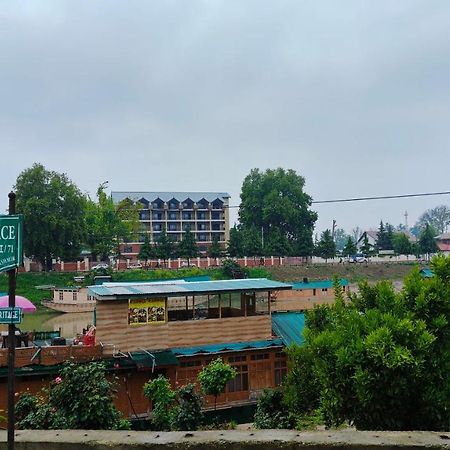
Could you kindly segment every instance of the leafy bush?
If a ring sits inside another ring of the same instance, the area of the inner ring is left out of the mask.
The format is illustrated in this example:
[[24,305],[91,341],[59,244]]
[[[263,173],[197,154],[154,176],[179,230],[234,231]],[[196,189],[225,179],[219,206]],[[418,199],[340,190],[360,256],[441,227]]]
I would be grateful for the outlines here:
[[237,262],[232,259],[224,259],[222,262],[222,266],[221,270],[225,277],[233,279],[240,279],[248,277],[248,271],[245,267],[241,267]]
[[177,398],[178,404],[173,419],[173,428],[177,430],[186,430],[188,431],[197,430],[202,420],[202,400],[199,394],[195,392],[195,384],[189,384],[182,387],[177,390]]
[[113,403],[112,384],[106,378],[103,364],[94,362],[86,365],[67,363],[61,371],[60,375],[52,382],[47,390],[42,390],[40,395],[36,396],[26,393],[21,395],[16,405],[15,410],[18,429],[115,429],[125,425]]
[[275,429],[279,428],[281,429],[292,428],[293,424],[293,420],[283,402],[283,391],[280,389],[265,389],[262,394],[258,399],[256,412],[254,418],[254,424],[256,428],[265,429]]
[[286,400],[292,412],[296,414],[312,413],[316,407],[314,393],[317,387],[319,405],[327,426],[338,426],[347,421],[359,429],[382,430],[450,430],[450,379],[448,375],[450,368],[450,257],[437,257],[432,262],[434,278],[426,280],[421,277],[417,267],[406,279],[402,292],[397,293],[389,282],[380,282],[372,286],[365,282],[361,283],[358,294],[352,294],[346,304],[339,295],[334,306],[317,309],[308,316],[308,328],[305,332],[306,342],[303,350],[291,353],[291,373],[287,383]]

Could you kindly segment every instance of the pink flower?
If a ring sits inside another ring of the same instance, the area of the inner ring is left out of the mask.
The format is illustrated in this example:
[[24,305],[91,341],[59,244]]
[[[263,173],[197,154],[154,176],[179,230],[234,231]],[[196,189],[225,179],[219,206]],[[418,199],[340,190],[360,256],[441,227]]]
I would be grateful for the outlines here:
[[55,378],[55,382],[56,384],[60,384],[62,382],[62,378],[58,376],[58,377]]

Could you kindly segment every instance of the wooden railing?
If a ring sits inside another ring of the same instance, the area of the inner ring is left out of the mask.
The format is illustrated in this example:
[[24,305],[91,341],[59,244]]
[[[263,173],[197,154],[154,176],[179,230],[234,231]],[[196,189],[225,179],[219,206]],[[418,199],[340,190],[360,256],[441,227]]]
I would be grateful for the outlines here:
[[[15,358],[15,367],[22,367],[32,365],[54,365],[62,363],[66,361],[80,362],[84,362],[101,359],[103,354],[102,346],[98,345],[94,346],[59,346],[35,347],[17,348]],[[4,367],[8,365],[8,348],[0,349],[0,367]]]

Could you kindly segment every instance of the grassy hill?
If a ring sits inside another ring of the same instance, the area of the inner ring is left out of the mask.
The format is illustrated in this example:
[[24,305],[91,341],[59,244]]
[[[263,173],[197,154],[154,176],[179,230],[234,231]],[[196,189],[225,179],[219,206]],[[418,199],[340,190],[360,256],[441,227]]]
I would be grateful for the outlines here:
[[345,264],[329,264],[297,266],[287,266],[271,267],[267,269],[271,274],[273,279],[281,281],[301,281],[305,276],[309,279],[329,279],[336,275],[340,278],[345,278],[352,282],[357,282],[366,279],[370,281],[385,280],[401,280],[408,274],[415,265],[412,263],[383,263],[351,264],[347,263]]

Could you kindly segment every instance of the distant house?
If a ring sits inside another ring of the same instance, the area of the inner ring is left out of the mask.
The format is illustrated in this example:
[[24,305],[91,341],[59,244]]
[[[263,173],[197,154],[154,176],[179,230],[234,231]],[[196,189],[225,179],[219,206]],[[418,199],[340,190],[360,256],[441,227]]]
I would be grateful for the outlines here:
[[450,253],[450,234],[448,231],[447,233],[443,233],[439,235],[434,239],[436,239],[436,243],[439,250],[441,252],[448,254]]
[[368,243],[372,249],[375,248],[376,243],[377,239],[377,235],[378,231],[370,229],[362,233],[360,237],[357,242],[357,247],[358,251],[360,251],[364,244],[365,236],[367,236]]

